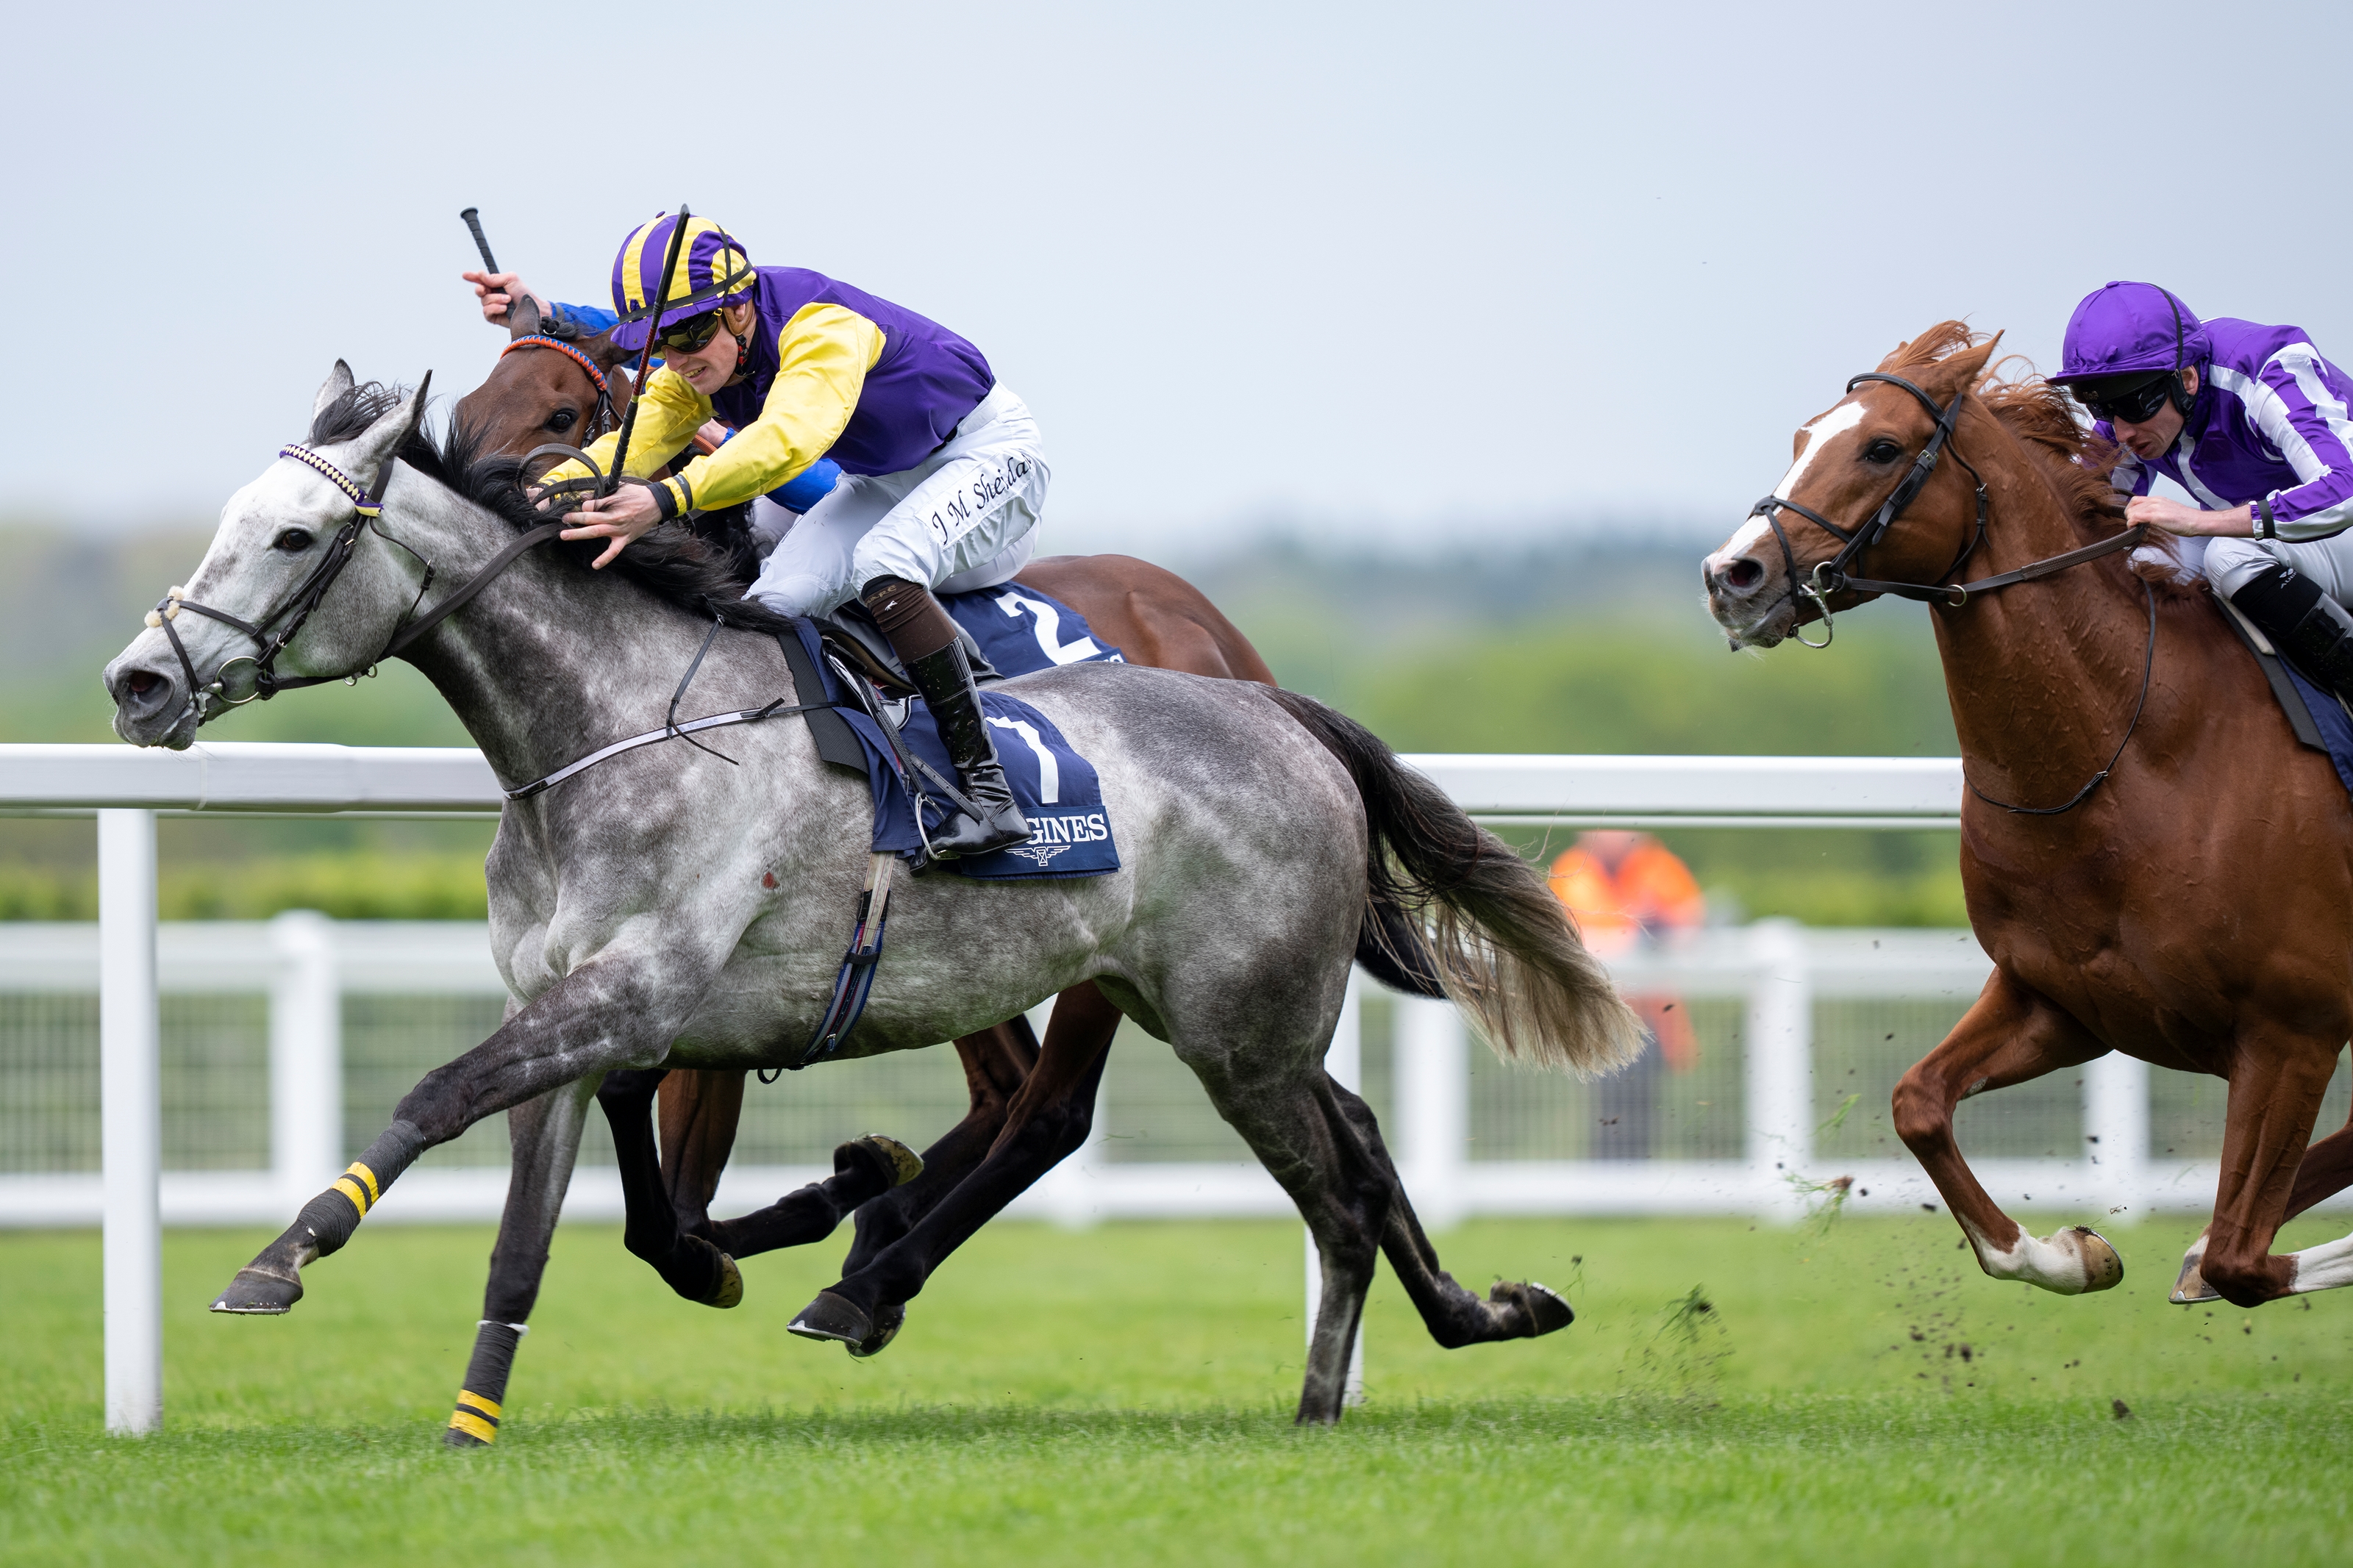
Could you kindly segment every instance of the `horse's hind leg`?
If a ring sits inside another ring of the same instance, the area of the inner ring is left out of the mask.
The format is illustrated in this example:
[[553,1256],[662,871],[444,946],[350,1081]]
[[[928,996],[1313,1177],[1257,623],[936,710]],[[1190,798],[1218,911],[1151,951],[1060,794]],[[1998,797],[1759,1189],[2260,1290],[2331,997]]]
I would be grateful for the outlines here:
[[1901,1079],[1893,1097],[1894,1128],[1930,1177],[1962,1227],[1984,1272],[1996,1279],[2022,1280],[2063,1295],[2109,1289],[2123,1278],[2123,1263],[2105,1238],[2086,1226],[2066,1226],[2047,1238],[2030,1237],[1999,1206],[1972,1174],[1953,1135],[1951,1110],[1964,1097],[2031,1079],[2105,1055],[2106,1049],[2069,1016],[2019,985],[1998,968],[1973,1005],[1946,1039]]
[[1002,1127],[976,1168],[945,1193],[898,1240],[866,1253],[869,1236],[861,1215],[860,1239],[837,1285],[819,1294],[792,1322],[790,1331],[805,1337],[843,1342],[854,1355],[872,1355],[888,1344],[904,1320],[904,1307],[945,1258],[1052,1166],[1084,1144],[1092,1126],[1093,1103],[1122,1014],[1090,984],[1061,993],[1050,1022],[1045,1046],[1002,1119]]
[[1347,1132],[1361,1142],[1364,1156],[1384,1172],[1393,1187],[1381,1247],[1434,1340],[1444,1348],[1542,1335],[1570,1325],[1575,1317],[1567,1300],[1536,1281],[1498,1282],[1485,1300],[1461,1285],[1444,1270],[1403,1189],[1368,1104],[1335,1082],[1331,1093]]
[[576,1157],[593,1079],[582,1079],[518,1105],[510,1110],[511,1181],[490,1270],[482,1316],[455,1409],[443,1436],[448,1446],[465,1447],[487,1445],[498,1436],[512,1365],[543,1279],[552,1237]]

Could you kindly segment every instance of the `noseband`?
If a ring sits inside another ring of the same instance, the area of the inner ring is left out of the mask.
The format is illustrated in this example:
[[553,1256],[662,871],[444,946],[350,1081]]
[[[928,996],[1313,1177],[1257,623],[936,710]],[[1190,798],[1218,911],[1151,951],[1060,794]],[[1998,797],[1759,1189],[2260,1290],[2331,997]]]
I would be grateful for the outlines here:
[[[421,617],[412,618],[437,575],[432,563],[396,538],[384,532],[379,523],[384,491],[396,459],[386,455],[373,491],[306,447],[290,444],[278,454],[311,468],[352,499],[355,514],[334,534],[321,563],[275,609],[254,622],[189,599],[184,587],[175,586],[145,616],[147,626],[163,628],[187,678],[190,705],[196,710],[199,724],[207,721],[203,700],[216,697],[227,708],[269,698],[280,691],[323,684],[340,679],[354,684],[359,676],[277,676],[274,665],[353,557],[363,531],[368,531],[417,560],[426,569],[416,597],[384,649],[365,666],[370,675],[383,659],[396,656],[470,600],[520,554],[563,531],[562,521],[543,524],[516,537],[467,584]],[[234,627],[252,640],[259,652],[226,660],[212,683],[201,686],[191,658],[173,623],[183,609]],[[241,662],[254,666],[254,690],[248,696],[230,696],[224,678],[228,668]]]
[[554,337],[539,334],[532,334],[513,339],[501,353],[501,358],[520,348],[543,348],[554,350],[571,358],[587,375],[597,391],[596,405],[588,426],[578,443],[585,447],[615,427],[616,418],[607,374],[588,356],[574,345]]
[[[1822,644],[1808,643],[1794,625],[1792,634],[1807,647],[1827,647],[1834,636],[1829,597],[1843,590],[1890,595],[1957,610],[1978,595],[2044,577],[2141,543],[2147,535],[2147,524],[2137,524],[2098,542],[1974,582],[1918,584],[1851,577],[1846,569],[1862,552],[1883,540],[1932,477],[1940,456],[1947,448],[1976,483],[1976,521],[1972,536],[1939,578],[1954,576],[1986,542],[1989,518],[1989,493],[1982,478],[1951,440],[1968,389],[1965,384],[1942,409],[1921,387],[1899,377],[1876,372],[1855,375],[1846,385],[1849,395],[1867,381],[1896,385],[1917,400],[1936,421],[1931,436],[1911,468],[1869,519],[1850,531],[1795,500],[1769,495],[1756,503],[1748,517],[1766,519],[1784,556],[1790,598],[1812,600],[1827,631]],[[1971,782],[1968,785],[1978,799],[2016,816],[2059,816],[2073,810],[2109,778],[2143,715],[2152,679],[2157,618],[2153,587],[2143,582],[2149,624],[2139,700],[2110,761],[2063,804],[2042,808],[2015,805],[1987,795]],[[1796,570],[1794,553],[1778,513],[1784,509],[1797,513],[1841,542],[1840,551],[1801,581]]]

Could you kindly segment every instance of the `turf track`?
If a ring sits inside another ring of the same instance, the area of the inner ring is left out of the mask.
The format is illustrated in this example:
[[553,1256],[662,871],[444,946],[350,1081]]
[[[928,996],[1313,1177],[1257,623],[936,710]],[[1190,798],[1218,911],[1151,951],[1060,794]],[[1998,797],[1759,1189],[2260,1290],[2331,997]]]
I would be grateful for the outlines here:
[[[565,1228],[496,1450],[452,1456],[435,1446],[476,1315],[488,1230],[375,1228],[311,1273],[311,1299],[277,1322],[211,1319],[201,1307],[262,1236],[185,1231],[167,1239],[167,1431],[139,1444],[99,1436],[98,1244],[90,1234],[0,1236],[0,1561],[596,1563],[1957,1563],[2342,1562],[2353,1549],[2345,1474],[2353,1447],[2353,1296],[2242,1312],[2162,1304],[2188,1224],[2114,1229],[2131,1272],[2117,1293],[2073,1302],[1982,1279],[1942,1217],[1776,1232],[1733,1222],[1482,1222],[1443,1239],[1447,1259],[1466,1280],[1506,1271],[1570,1287],[1581,1321],[1546,1342],[1439,1352],[1384,1274],[1370,1316],[1370,1404],[1338,1432],[1295,1434],[1286,1424],[1301,1358],[1299,1230],[1281,1224],[1121,1226],[1079,1235],[1003,1225],[977,1238],[924,1294],[899,1346],[865,1364],[782,1332],[839,1247],[750,1263],[746,1305],[723,1314],[677,1302],[598,1226]],[[2343,1228],[2299,1225],[2298,1243]]]

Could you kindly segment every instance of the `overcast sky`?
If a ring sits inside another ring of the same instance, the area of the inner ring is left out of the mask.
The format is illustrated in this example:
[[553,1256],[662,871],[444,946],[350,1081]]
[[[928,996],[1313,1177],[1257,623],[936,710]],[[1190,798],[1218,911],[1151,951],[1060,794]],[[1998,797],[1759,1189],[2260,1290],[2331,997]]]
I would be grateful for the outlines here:
[[760,262],[809,265],[934,317],[975,341],[1041,419],[1053,473],[1047,546],[1184,553],[1278,526],[1320,540],[1449,550],[1597,526],[1725,532],[1787,466],[1789,433],[1902,337],[1963,315],[2047,366],[2073,301],[2109,277],[2160,278],[2200,312],[2303,324],[2325,351],[2353,356],[2348,226],[2331,132],[2353,8],[2017,4],[1430,6],[879,5],[627,8],[582,0],[563,6],[39,6],[11,14],[0,300],[26,345],[0,394],[0,514],[125,529],[207,519],[294,434],[331,361],[457,395],[480,381],[501,342],[454,276],[474,259],[458,209],[478,204],[501,261],[554,297],[605,301],[612,251],[633,223],[682,200],[726,223]]

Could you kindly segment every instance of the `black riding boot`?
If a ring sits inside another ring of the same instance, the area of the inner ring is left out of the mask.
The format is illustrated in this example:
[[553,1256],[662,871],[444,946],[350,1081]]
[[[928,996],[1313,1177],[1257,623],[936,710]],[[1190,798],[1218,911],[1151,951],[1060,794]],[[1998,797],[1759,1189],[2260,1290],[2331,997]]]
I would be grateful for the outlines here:
[[2265,572],[2230,595],[2231,603],[2265,633],[2276,648],[2313,678],[2346,697],[2353,697],[2353,615],[2321,591],[2320,585],[2286,566],[2280,566]]
[[978,819],[959,810],[930,838],[934,858],[943,860],[981,855],[1026,841],[1032,832],[1015,801],[985,723],[972,674],[953,623],[924,587],[896,578],[882,578],[867,584],[860,596],[896,650],[934,716],[964,793],[979,813]]

